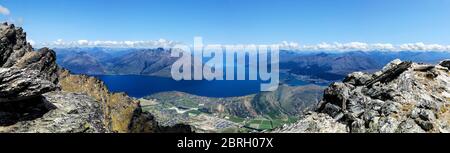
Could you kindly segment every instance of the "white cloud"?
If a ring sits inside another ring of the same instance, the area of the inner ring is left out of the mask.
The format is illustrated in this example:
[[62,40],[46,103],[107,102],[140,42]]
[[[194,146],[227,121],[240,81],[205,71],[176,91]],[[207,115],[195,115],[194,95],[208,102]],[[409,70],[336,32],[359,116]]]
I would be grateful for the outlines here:
[[292,42],[284,41],[278,45],[280,45],[280,48],[287,49],[295,49],[299,47],[299,43],[295,42]]
[[[374,43],[354,42],[342,43],[338,42],[330,43],[324,42],[317,44],[311,45],[305,44],[301,44],[296,42],[282,41],[281,43],[273,44],[263,44],[266,45],[279,45],[280,49],[285,50],[310,51],[338,51],[342,52],[349,51],[450,51],[450,45],[432,44],[426,44],[422,42],[400,44],[396,45],[389,43]],[[121,48],[156,48],[160,47],[165,48],[171,48],[176,45],[180,45],[185,44],[180,42],[163,39],[146,41],[114,41],[106,40],[108,41],[95,40],[95,41],[80,39],[82,40],[70,41],[65,41],[59,38],[58,40],[46,43],[37,43],[31,40],[33,44],[37,47],[52,47],[57,48],[80,47],[98,47]],[[253,45],[251,44],[239,44],[242,45]]]
[[78,39],[77,44],[81,46],[88,45],[89,43],[89,41],[87,40],[79,40]]
[[169,48],[173,47],[178,44],[182,44],[181,43],[173,41],[171,41],[163,39],[148,41],[109,41],[111,40],[103,41],[98,40],[92,41],[88,40],[66,41],[65,42],[62,38],[52,42],[46,43],[42,43],[38,44],[38,46],[45,47],[68,48],[66,47],[99,47],[120,48],[159,48],[157,47]]
[[372,47],[377,50],[388,51],[397,49],[394,47],[395,46],[389,43],[374,43],[376,44],[372,44]]
[[64,45],[64,43],[63,39],[57,39],[56,41],[52,42],[52,44],[57,45]]
[[421,42],[415,43],[410,43],[395,45],[388,43],[375,43],[371,44],[360,42],[338,43],[340,42],[328,43],[325,42],[313,45],[298,45],[298,43],[295,43],[297,47],[288,46],[285,41],[279,44],[281,49],[291,50],[310,51],[450,51],[450,45],[432,44],[426,44]]
[[5,15],[10,15],[10,13],[9,9],[1,5],[0,6],[0,14]]
[[450,50],[450,46],[448,46],[437,44],[425,44],[421,42],[417,42],[419,43],[412,43],[404,44],[400,45],[400,49],[405,50],[413,50],[424,51],[428,50],[443,51],[448,51]]

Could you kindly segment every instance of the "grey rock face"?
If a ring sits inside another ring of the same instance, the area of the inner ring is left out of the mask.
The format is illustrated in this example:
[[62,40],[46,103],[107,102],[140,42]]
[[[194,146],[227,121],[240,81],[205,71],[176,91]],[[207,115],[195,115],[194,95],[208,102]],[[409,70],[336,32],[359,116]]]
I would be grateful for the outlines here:
[[369,81],[372,80],[372,76],[369,75],[362,72],[355,72],[350,74],[344,79],[346,80],[342,81],[356,86],[365,84]]
[[49,81],[56,84],[58,80],[58,74],[57,76],[58,67],[55,61],[56,61],[56,56],[54,51],[47,48],[43,48],[36,51],[31,51],[25,54],[14,66],[22,69],[33,70],[38,70],[40,73],[40,77]]
[[24,56],[25,53],[30,51],[33,48],[26,41],[26,35],[21,28],[15,28],[13,24],[9,25],[5,23],[4,23],[0,25],[0,55],[1,53],[0,62],[0,66],[3,67],[12,67],[20,57]]
[[320,113],[310,112],[307,116],[298,122],[292,125],[289,125],[277,130],[272,131],[272,132],[277,133],[344,133],[348,131],[345,125],[336,121],[331,117],[326,114]]
[[38,51],[34,51],[29,43],[26,42],[26,35],[21,28],[17,28],[13,26],[5,23],[0,25],[0,132],[23,132],[54,133],[91,132],[110,132],[108,126],[104,125],[104,115],[100,103],[88,96],[74,93],[52,92],[58,88],[58,68],[55,62],[55,53],[46,47]]
[[439,66],[440,65],[449,69],[450,71],[450,60],[447,60],[440,62]]
[[103,122],[103,113],[98,102],[85,95],[71,93],[51,92],[57,89],[58,79],[57,66],[55,62],[55,53],[46,47],[38,51],[34,51],[29,43],[26,42],[26,35],[21,28],[16,28],[14,25],[5,23],[0,25],[0,132],[37,132],[41,133],[56,132],[62,132],[66,133],[73,132],[109,132]]
[[57,66],[55,62],[55,53],[51,50],[47,48],[44,48],[38,51],[34,51],[29,43],[26,42],[26,35],[21,28],[17,28],[10,24],[10,25],[4,23],[0,25],[0,102],[18,101],[23,99],[35,97],[47,92],[57,89]]
[[99,103],[92,99],[91,97],[81,94],[58,92],[50,92],[42,96],[18,102],[10,102],[0,103],[0,132],[29,133],[77,133],[81,132],[86,133],[98,133],[109,132],[103,123],[103,113],[101,110]]
[[24,99],[34,97],[53,90],[56,88],[56,85],[52,82],[48,80],[37,70],[32,70],[13,68],[0,68],[0,102],[18,101]]
[[[84,77],[69,77],[73,79],[66,79],[60,76],[70,76],[70,72],[59,73],[55,57],[55,52],[47,48],[34,51],[29,43],[26,42],[26,35],[21,28],[17,28],[13,26],[5,23],[0,25],[0,132],[29,133],[76,133],[80,132],[87,133],[121,132],[191,132],[190,126],[164,127],[158,126],[158,124],[151,114],[142,112],[140,105],[136,100],[131,98],[124,94],[118,94],[110,93],[104,85],[94,78],[90,78],[82,81]],[[65,92],[55,92],[59,89]]]
[[[381,71],[371,75],[360,73],[354,73],[350,75],[341,83],[334,83],[327,88],[324,93],[324,98],[319,104],[315,113],[322,114],[320,115],[314,114],[308,115],[299,121],[299,123],[279,130],[279,131],[300,132],[311,132],[330,131],[336,125],[342,124],[349,130],[345,132],[371,132],[375,133],[414,132],[450,132],[450,74],[446,66],[446,61],[441,62],[438,66],[431,65],[419,64],[395,60],[382,69]],[[307,125],[322,124],[331,117],[337,122],[333,125],[319,126],[324,129],[308,130],[298,124],[306,122]],[[321,118],[319,119],[311,120],[311,118]],[[297,128],[297,130],[292,130],[292,128]]]

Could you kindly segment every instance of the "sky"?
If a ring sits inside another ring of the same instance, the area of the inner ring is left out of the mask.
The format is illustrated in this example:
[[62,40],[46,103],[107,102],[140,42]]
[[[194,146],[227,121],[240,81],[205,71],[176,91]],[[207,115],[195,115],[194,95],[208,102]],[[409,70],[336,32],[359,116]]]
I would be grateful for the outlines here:
[[450,0],[0,0],[0,20],[12,22],[24,28],[28,35],[29,40],[40,43],[61,42],[88,42],[145,41],[156,40],[162,43],[172,43],[177,42],[192,43],[195,36],[202,36],[205,43],[238,44],[261,44],[285,42],[294,46],[300,44],[315,45],[311,47],[343,46],[347,45],[351,46],[364,44],[371,46],[391,44],[400,45],[424,46],[440,44],[450,50],[450,32]]

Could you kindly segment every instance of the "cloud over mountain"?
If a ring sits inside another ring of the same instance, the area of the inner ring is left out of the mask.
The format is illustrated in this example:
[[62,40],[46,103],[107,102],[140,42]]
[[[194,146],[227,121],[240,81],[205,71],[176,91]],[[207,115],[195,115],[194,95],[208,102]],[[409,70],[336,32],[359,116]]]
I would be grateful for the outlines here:
[[179,42],[163,39],[156,40],[142,41],[110,41],[112,40],[103,41],[97,40],[93,41],[87,40],[67,41],[61,40],[63,39],[58,39],[58,40],[51,42],[49,42],[39,43],[38,46],[43,47],[68,48],[66,47],[100,47],[121,48],[156,48],[160,47],[167,48],[171,48],[178,44],[182,44]]
[[285,41],[279,44],[281,49],[295,50],[314,51],[450,51],[450,45],[432,44],[426,44],[422,42],[413,43],[409,43],[396,45],[388,43],[374,43],[372,44],[360,42],[338,43],[340,42],[329,43],[325,43],[325,42],[313,45],[300,45],[294,42],[287,42]]
[[[281,41],[283,42],[272,44],[259,44],[262,45],[279,45],[280,49],[285,50],[312,51],[381,51],[450,51],[450,45],[434,44],[426,44],[422,42],[401,44],[381,43],[350,42],[346,43],[335,42],[331,43],[324,42],[317,44],[310,45],[308,44],[301,44],[297,42],[287,41]],[[128,40],[122,41],[116,41],[108,40],[104,41],[100,40],[93,40],[95,41],[80,39],[82,40],[70,41],[66,41],[60,39],[50,42],[45,42],[39,43],[32,41],[36,46],[41,47],[67,48],[72,47],[98,47],[121,48],[160,48],[158,47],[167,48],[172,48],[177,45],[185,45],[187,44],[178,41],[166,40],[166,39],[139,41],[132,41]],[[239,44],[242,45],[259,45],[257,44]],[[193,44],[188,44],[188,46],[193,46]],[[220,44],[223,45],[230,45],[228,44]]]

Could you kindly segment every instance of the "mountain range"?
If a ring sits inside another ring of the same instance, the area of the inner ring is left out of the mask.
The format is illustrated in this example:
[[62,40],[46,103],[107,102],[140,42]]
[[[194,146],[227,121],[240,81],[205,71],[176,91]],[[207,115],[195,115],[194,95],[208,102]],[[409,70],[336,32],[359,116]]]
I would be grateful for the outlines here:
[[74,73],[96,75],[109,75],[113,74],[118,75],[142,75],[165,76],[170,76],[170,66],[178,59],[170,57],[170,49],[167,50],[162,48],[152,49],[120,49],[98,48],[65,48],[63,49],[57,49],[58,62],[61,66],[70,70]]
[[442,60],[450,58],[450,52],[442,52],[430,51],[424,52],[402,51],[397,52],[375,51],[363,51],[341,52],[323,52],[319,53],[315,52],[308,52],[280,51],[280,69],[283,69],[291,75],[289,76],[296,76],[299,78],[303,78],[298,76],[302,76],[311,80],[323,80],[326,82],[332,82],[342,80],[347,74],[358,71],[367,72],[374,72],[379,70],[387,63],[395,59],[399,59],[407,61],[413,61],[423,63],[435,64]]
[[[363,51],[337,52],[298,51],[280,50],[280,65],[281,73],[284,73],[287,78],[312,82],[323,82],[328,83],[341,80],[348,74],[355,71],[374,72],[381,69],[387,63],[397,58],[403,60],[434,64],[442,60],[450,58],[450,52],[426,51],[428,52],[406,51],[393,52],[381,51]],[[170,57],[171,49],[155,48],[157,49],[125,49],[103,48],[55,48],[57,55],[57,63],[63,67],[69,69],[74,73],[96,75],[145,75],[170,77],[170,66],[178,59]]]

